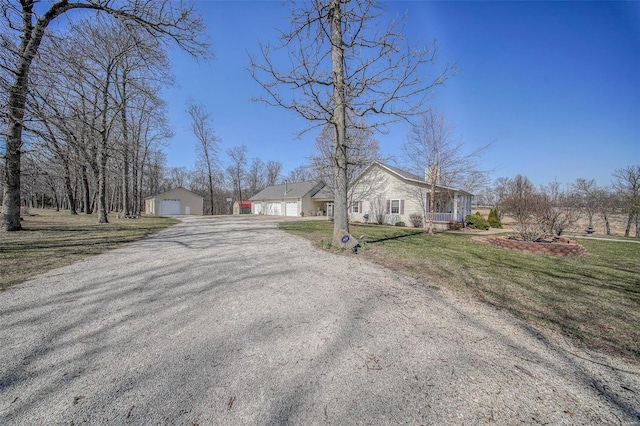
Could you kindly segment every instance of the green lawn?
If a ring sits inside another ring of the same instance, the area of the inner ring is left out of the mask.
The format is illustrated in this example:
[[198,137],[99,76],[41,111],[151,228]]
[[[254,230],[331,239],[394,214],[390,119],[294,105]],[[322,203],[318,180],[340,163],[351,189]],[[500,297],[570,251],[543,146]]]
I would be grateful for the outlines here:
[[67,212],[58,212],[47,210],[35,210],[33,215],[25,215],[22,224],[24,230],[16,232],[0,232],[0,288],[4,289],[45,271],[72,263],[85,257],[101,253],[105,251],[142,238],[147,235],[173,225],[179,221],[169,218],[143,217],[136,219],[119,219],[110,215],[108,224],[97,224],[97,215],[71,215]]
[[[620,241],[579,240],[590,255],[577,258],[562,258],[543,255],[536,255],[501,249],[471,241],[471,235],[445,233],[430,235],[408,228],[352,225],[350,231],[356,239],[364,235],[362,247],[358,254],[423,281],[425,286],[453,289],[495,306],[531,323],[559,331],[576,343],[640,361],[640,244]],[[281,228],[288,232],[307,238],[326,248],[331,240],[332,223],[321,221],[307,222],[289,222],[281,224]]]

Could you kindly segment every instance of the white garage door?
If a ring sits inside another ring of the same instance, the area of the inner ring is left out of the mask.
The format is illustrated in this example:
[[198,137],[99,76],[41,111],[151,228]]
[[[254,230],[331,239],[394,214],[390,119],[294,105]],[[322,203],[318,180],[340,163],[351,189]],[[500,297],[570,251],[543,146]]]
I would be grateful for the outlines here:
[[253,208],[253,213],[256,214],[261,214],[262,212],[262,204],[256,203],[254,203],[252,204]]
[[181,212],[181,204],[180,200],[170,200],[164,199],[166,200],[161,200],[160,205],[160,215],[179,215]]
[[281,215],[281,203],[277,202],[278,203],[267,203],[266,205],[265,214],[268,215]]
[[285,215],[288,216],[296,216],[298,215],[297,210],[297,202],[286,202],[286,206]]

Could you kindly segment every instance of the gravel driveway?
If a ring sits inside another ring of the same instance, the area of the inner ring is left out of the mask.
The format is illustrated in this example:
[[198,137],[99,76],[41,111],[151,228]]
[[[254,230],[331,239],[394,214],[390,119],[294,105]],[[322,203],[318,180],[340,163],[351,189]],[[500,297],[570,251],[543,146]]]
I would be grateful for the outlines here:
[[308,242],[277,230],[276,222],[254,217],[230,218],[187,218],[177,226],[117,250],[53,271],[0,294],[0,424],[202,424],[485,424],[640,424],[640,367],[569,347],[562,339],[539,333],[505,314],[445,292],[416,281],[367,262],[356,255],[338,256],[315,248]]

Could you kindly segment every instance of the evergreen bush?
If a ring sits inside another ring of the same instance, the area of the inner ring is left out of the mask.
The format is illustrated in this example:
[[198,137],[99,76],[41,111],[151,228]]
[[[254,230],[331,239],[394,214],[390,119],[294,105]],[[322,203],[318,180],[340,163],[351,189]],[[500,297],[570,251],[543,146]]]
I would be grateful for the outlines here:
[[465,221],[469,227],[473,229],[477,229],[488,230],[490,226],[488,221],[483,217],[482,217],[478,211],[476,214],[470,214],[465,217]]
[[499,216],[497,209],[491,209],[488,217],[488,221],[491,228],[495,228],[502,229],[502,225]]

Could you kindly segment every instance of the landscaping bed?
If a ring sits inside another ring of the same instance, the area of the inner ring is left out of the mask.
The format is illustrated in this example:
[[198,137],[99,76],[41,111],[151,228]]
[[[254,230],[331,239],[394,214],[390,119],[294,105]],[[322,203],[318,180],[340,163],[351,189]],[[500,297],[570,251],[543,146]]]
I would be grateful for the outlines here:
[[515,250],[526,253],[549,255],[565,257],[569,257],[582,256],[587,254],[586,249],[575,240],[563,238],[558,238],[550,240],[526,241],[512,237],[492,237],[481,240],[495,247],[506,249]]

